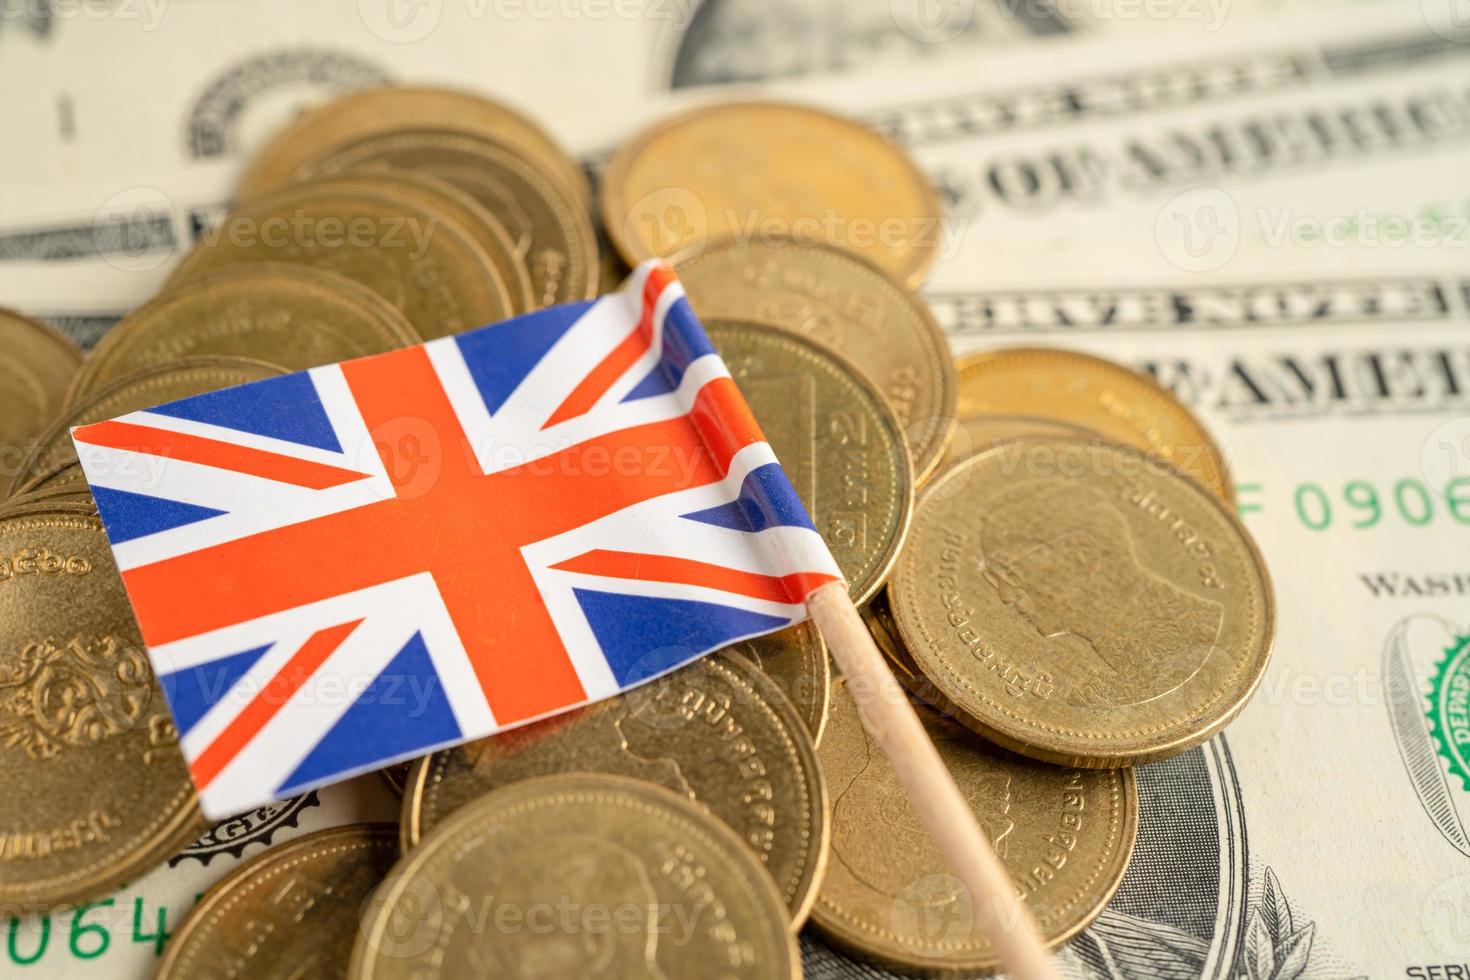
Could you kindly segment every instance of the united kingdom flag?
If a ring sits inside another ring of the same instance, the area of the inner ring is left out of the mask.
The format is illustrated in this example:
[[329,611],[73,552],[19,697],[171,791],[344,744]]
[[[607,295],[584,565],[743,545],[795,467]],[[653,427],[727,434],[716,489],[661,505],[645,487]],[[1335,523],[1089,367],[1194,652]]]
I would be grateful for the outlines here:
[[804,597],[841,574],[667,266],[649,262],[620,291],[593,302],[555,307],[424,345],[205,394],[73,430],[73,436],[207,815],[216,818],[449,745],[481,737],[615,694],[734,641],[786,627],[806,617]]

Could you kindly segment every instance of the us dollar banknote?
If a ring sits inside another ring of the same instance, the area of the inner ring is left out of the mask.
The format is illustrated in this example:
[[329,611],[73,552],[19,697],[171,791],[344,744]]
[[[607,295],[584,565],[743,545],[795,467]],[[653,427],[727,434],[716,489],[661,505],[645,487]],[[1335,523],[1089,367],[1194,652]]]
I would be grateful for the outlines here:
[[[425,0],[363,0],[358,4],[305,5],[286,0],[253,0],[247,13],[230,0],[94,0],[19,0],[0,5],[0,85],[18,94],[6,107],[7,140],[0,147],[0,267],[22,282],[43,264],[175,254],[186,249],[205,186],[216,206],[228,202],[241,160],[304,107],[354,89],[398,82],[441,84],[482,92],[528,109],[570,146],[593,149],[683,97],[704,97],[727,85],[781,84],[818,78],[861,79],[943,66],[965,78],[972,67],[1008,50],[1062,51],[1077,38],[1206,37],[1243,30],[1305,4],[1305,0],[891,0],[872,5],[816,0],[772,4],[751,0]],[[1334,6],[1357,6],[1366,0],[1321,0]],[[138,276],[139,293],[155,279]]]
[[[56,139],[55,99],[21,114],[55,161],[83,175],[69,193],[27,168],[28,183],[0,186],[0,294],[93,333],[149,294],[198,229],[228,203],[238,160],[280,112],[381,77],[464,84],[473,60],[475,87],[545,109],[563,139],[596,169],[612,143],[644,121],[728,81],[764,82],[772,95],[810,99],[862,117],[906,144],[941,187],[946,204],[941,256],[924,290],[958,352],[1018,344],[1070,346],[1119,359],[1155,377],[1201,414],[1230,460],[1241,514],[1269,561],[1280,607],[1276,655],[1256,698],[1226,735],[1181,757],[1139,769],[1142,804],[1138,853],[1112,905],[1060,955],[1069,976],[1308,978],[1470,976],[1470,727],[1464,707],[1470,681],[1470,357],[1470,194],[1470,42],[1432,3],[1378,3],[1305,20],[1288,13],[1264,25],[1241,6],[1217,29],[1131,39],[1075,16],[1008,36],[1067,51],[1056,59],[985,44],[976,28],[946,48],[872,58],[777,56],[694,30],[698,16],[747,18],[756,39],[788,17],[730,3],[692,6],[682,32],[619,20],[598,41],[582,22],[556,28],[584,79],[550,76],[527,55],[488,65],[466,12],[447,4],[439,22],[460,30],[465,47],[384,41],[360,20],[266,3],[291,33],[219,32],[215,4],[202,0],[164,21],[157,47],[129,54],[179,83],[125,79],[124,95],[154,100],[129,117],[81,79],[89,57],[119,67],[108,30],[0,33],[0,76],[37,69],[48,55],[73,69],[74,143]],[[808,977],[885,977],[808,937],[803,953]],[[137,135],[112,173],[97,161],[132,127]],[[215,48],[163,56],[213,26]],[[344,59],[331,72],[299,54],[308,47]],[[0,174],[24,165],[0,152]],[[13,931],[24,952],[36,934]]]
[[4,934],[0,957],[0,976],[125,980],[143,980],[154,975],[165,943],[200,897],[213,884],[249,858],[301,834],[352,823],[397,820],[398,800],[375,773],[244,813],[211,827],[197,841],[147,874],[110,895],[76,906],[66,906],[47,913],[0,908],[0,929]]
[[[947,191],[951,236],[925,290],[958,352],[1010,345],[1065,345],[1121,360],[1155,377],[1198,412],[1226,450],[1241,512],[1267,558],[1277,590],[1279,622],[1274,660],[1255,698],[1225,737],[1205,749],[1226,761],[1236,810],[1227,824],[1220,796],[1182,790],[1171,772],[1190,756],[1139,769],[1143,792],[1141,849],[1112,906],[1061,955],[1070,976],[1441,977],[1464,975],[1470,954],[1470,575],[1463,558],[1470,531],[1470,215],[1461,177],[1470,163],[1470,38],[1414,6],[1366,11],[1310,34],[1272,31],[1150,52],[1117,44],[1074,47],[1067,70],[998,58],[967,72],[890,79],[882,96],[839,86],[805,93],[860,113],[904,141]],[[1186,811],[1232,835],[1242,875],[1228,891],[1230,860],[1219,863],[1216,918],[1175,916],[1196,903],[1156,869],[1190,866],[1189,837],[1176,829]],[[809,977],[882,976],[809,943]],[[1174,827],[1152,846],[1150,824]]]

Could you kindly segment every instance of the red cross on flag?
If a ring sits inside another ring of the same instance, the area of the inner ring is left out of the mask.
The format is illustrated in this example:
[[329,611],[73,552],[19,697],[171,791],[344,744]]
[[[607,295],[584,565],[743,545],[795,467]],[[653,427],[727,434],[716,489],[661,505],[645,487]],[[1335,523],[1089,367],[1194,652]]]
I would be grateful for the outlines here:
[[419,346],[200,395],[73,430],[74,440],[207,815],[215,818],[611,696],[733,642],[804,620],[806,595],[841,575],[669,267],[655,262],[639,267],[620,291],[595,301],[555,307]]

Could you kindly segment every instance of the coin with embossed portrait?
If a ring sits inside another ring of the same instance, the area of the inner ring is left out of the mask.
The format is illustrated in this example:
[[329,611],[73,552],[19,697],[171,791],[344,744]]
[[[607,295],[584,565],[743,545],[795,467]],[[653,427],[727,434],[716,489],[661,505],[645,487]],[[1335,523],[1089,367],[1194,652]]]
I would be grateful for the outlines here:
[[827,856],[827,804],[814,748],[801,718],[769,677],[744,657],[719,655],[703,659],[620,696],[495,737],[433,753],[416,764],[408,782],[401,825],[405,851],[458,810],[489,790],[532,777],[570,771],[598,771],[628,776],[664,786],[712,813],[735,830],[768,869],[787,903],[795,930],[806,919]]
[[633,778],[578,772],[524,780],[479,797],[451,815],[400,861],[370,902],[352,956],[349,975],[357,980],[493,977],[511,980],[558,980],[562,978],[676,980],[710,975],[713,966],[724,980],[796,980],[801,963],[782,896],[759,860],[734,831],[680,794]]
[[159,980],[185,980],[225,976],[343,978],[358,929],[361,907],[398,859],[396,828],[387,824],[356,824],[318,831],[267,850],[237,867],[202,896],[170,939],[155,977]]
[[898,563],[888,593],[903,645],[927,677],[979,732],[1016,752],[1059,764],[1104,767],[1158,760],[1193,747],[1221,729],[1243,708],[1264,672],[1274,637],[1274,598],[1265,565],[1248,533],[1219,497],[1165,463],[1134,448],[1087,438],[1027,437],[997,446],[946,470],[921,493],[908,546]]
[[[971,976],[996,970],[1000,962],[975,922],[972,896],[956,878],[918,816],[889,760],[865,731],[851,693],[840,677],[835,683],[829,728],[820,753],[833,801],[833,852],[811,921],[826,938],[859,957],[921,975]],[[1028,760],[996,748],[958,724],[917,705],[922,722],[1050,946],[1056,946],[1083,929],[1099,913],[1122,881],[1137,833],[1138,797],[1134,775],[1126,770],[1065,769]]]
[[792,331],[742,320],[711,318],[704,325],[847,581],[854,603],[865,603],[885,581],[907,533],[914,491],[914,477],[907,442],[893,409],[860,369],[830,348]]
[[15,789],[0,800],[0,900],[14,910],[39,909],[92,898],[142,874],[189,843],[203,828],[190,775],[177,744],[176,730],[135,623],[101,523],[94,517],[60,511],[0,518],[0,782]]

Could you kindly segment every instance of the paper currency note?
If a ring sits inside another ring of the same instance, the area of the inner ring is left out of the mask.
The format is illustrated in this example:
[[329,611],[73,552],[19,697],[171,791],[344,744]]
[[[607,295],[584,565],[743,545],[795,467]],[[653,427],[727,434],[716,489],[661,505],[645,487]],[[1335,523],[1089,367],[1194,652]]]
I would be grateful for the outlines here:
[[[775,4],[738,0],[368,0],[355,4],[305,5],[286,0],[254,0],[247,12],[228,0],[66,0],[13,0],[0,4],[0,86],[19,94],[7,107],[6,138],[0,153],[0,265],[153,253],[179,241],[159,197],[183,217],[198,203],[199,169],[243,158],[300,109],[348,90],[394,82],[441,84],[479,91],[527,108],[573,148],[599,148],[679,95],[708,95],[724,85],[825,77],[856,79],[928,65],[950,65],[964,77],[972,66],[1016,46],[1054,51],[1074,37],[1176,36],[1190,38],[1227,33],[1302,4],[1302,0],[892,0],[872,5],[820,0]],[[228,201],[238,170],[229,166],[218,183],[216,204]]]
[[[1062,955],[1076,977],[1449,977],[1470,958],[1470,728],[1463,708],[1470,685],[1470,576],[1460,555],[1470,536],[1470,277],[1466,270],[1470,104],[1465,97],[1470,45],[1422,4],[1385,5],[1304,26],[1198,35],[1166,45],[1069,41],[1066,62],[992,51],[983,59],[901,59],[903,71],[846,72],[834,82],[805,71],[755,70],[778,94],[815,99],[867,118],[907,142],[945,191],[951,235],[926,291],[958,351],[1013,344],[1066,344],[1121,359],[1155,375],[1199,411],[1229,455],[1244,518],[1266,552],[1279,593],[1280,627],[1275,661],[1254,702],[1222,741],[1144,772],[1144,835],[1158,828],[1105,916]],[[150,172],[149,184],[168,190],[170,247],[134,249],[145,257],[185,246],[194,213],[220,207],[229,192],[229,161],[273,101],[321,95],[307,83],[264,86],[255,111],[199,131],[227,150],[199,158],[178,141],[216,68],[281,48],[258,36],[184,62],[187,97],[147,108],[137,124],[171,155]],[[597,158],[610,141],[662,108],[685,39],[638,33],[641,67],[604,54],[609,82],[558,119],[563,138]],[[383,58],[403,76],[449,81],[457,63],[423,66],[421,44]],[[876,976],[818,945],[807,946],[809,976]],[[161,226],[145,208],[108,240],[135,243]],[[516,61],[511,89],[537,105],[543,77]],[[322,37],[327,15],[282,14],[301,38]],[[0,235],[19,228],[11,215],[52,215],[33,202],[0,209]],[[199,3],[179,36],[204,29],[212,4]],[[14,257],[12,270],[73,262]],[[85,170],[92,150],[54,151]],[[486,65],[478,77],[495,90],[502,67]],[[75,50],[106,59],[104,37]],[[1180,866],[1199,869],[1186,888],[1174,875]],[[121,122],[87,132],[116,139]],[[340,48],[363,47],[351,31]]]
[[166,941],[198,899],[211,885],[248,858],[298,835],[347,823],[397,820],[398,802],[379,777],[374,774],[240,815],[219,824],[174,858],[111,896],[77,907],[41,914],[14,915],[15,910],[0,910],[0,930],[4,933],[0,959],[0,977],[42,976],[62,980],[144,980],[153,976]]
[[[1155,53],[1085,46],[1075,49],[1068,74],[994,60],[962,77],[890,80],[887,95],[831,94],[904,138],[948,192],[956,235],[925,287],[958,352],[1014,344],[1062,344],[1124,360],[1164,382],[1204,418],[1230,458],[1242,516],[1265,552],[1279,597],[1279,631],[1273,663],[1253,702],[1228,732],[1228,753],[1238,790],[1243,876],[1228,915],[1182,925],[1163,917],[1180,899],[1136,881],[1151,862],[1145,846],[1116,902],[1063,957],[1073,976],[1438,977],[1464,975],[1470,954],[1470,641],[1470,577],[1462,558],[1470,537],[1470,208],[1461,176],[1470,162],[1469,44],[1451,29],[1433,27],[1413,7],[1311,35],[1270,32],[1253,44],[1221,43]],[[812,946],[809,976],[869,976]],[[1172,794],[1144,804],[1143,824],[1177,815]]]

